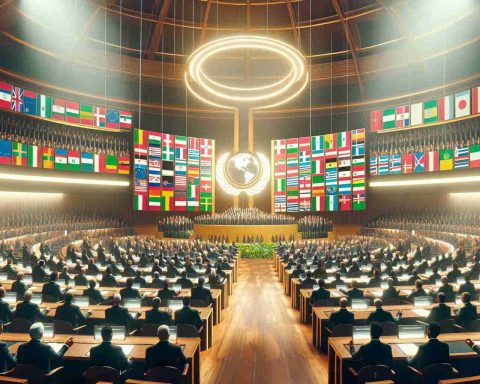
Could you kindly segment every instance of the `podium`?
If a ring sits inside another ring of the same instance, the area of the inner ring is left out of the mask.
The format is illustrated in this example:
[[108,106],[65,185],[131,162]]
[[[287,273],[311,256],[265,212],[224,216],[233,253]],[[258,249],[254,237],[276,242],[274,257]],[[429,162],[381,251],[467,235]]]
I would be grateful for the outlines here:
[[283,236],[288,241],[292,236],[296,241],[298,238],[298,224],[270,225],[218,225],[194,224],[194,236],[206,240],[213,237],[228,237],[228,241],[237,241],[242,242],[243,238],[249,236],[254,238],[254,239],[263,237],[263,242],[271,242],[273,236]]

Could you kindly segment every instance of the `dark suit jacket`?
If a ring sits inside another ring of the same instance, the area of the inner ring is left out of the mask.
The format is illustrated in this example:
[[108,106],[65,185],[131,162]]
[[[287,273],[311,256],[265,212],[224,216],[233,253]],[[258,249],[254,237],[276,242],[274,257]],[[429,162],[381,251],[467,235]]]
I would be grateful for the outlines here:
[[352,299],[363,298],[364,296],[364,292],[361,290],[357,288],[351,288],[345,292],[350,300]]
[[157,293],[157,297],[158,297],[164,302],[167,300],[173,299],[176,295],[174,290],[168,289],[160,289]]
[[210,289],[198,286],[191,289],[191,299],[195,299],[204,301],[208,304],[213,304],[213,298]]
[[187,324],[191,325],[197,329],[199,329],[203,324],[203,322],[198,311],[189,307],[183,307],[183,308],[176,311],[175,312],[175,321],[177,325],[180,324]]
[[12,355],[6,343],[0,341],[0,372],[4,372],[12,368],[16,365],[16,360]]
[[149,347],[146,351],[145,361],[147,369],[162,366],[171,366],[176,367],[182,371],[187,361],[187,360],[180,346],[171,343],[167,341],[161,341],[156,344]]
[[129,287],[126,287],[122,289],[121,288],[120,293],[122,299],[128,299],[132,298],[133,299],[137,299],[142,298],[138,289]]
[[319,289],[312,291],[310,302],[312,305],[318,300],[330,300],[330,291],[324,288],[319,288]]
[[438,305],[432,308],[430,313],[426,319],[425,322],[429,323],[439,322],[451,318],[451,308],[445,304],[438,304]]
[[449,302],[455,301],[455,296],[453,286],[449,284],[445,285],[443,285],[438,289],[438,293],[444,293],[446,297],[446,301]]
[[55,319],[60,320],[68,321],[74,328],[78,327],[79,323],[82,323],[86,321],[85,315],[83,314],[78,306],[70,303],[65,303],[65,304],[58,306],[56,310]]
[[328,321],[328,326],[332,331],[337,325],[344,324],[354,324],[354,313],[349,311],[346,309],[341,308],[340,310],[332,313]]
[[63,345],[59,352],[55,352],[51,346],[42,342],[39,340],[31,340],[19,346],[17,354],[17,364],[30,364],[38,366],[45,372],[49,372],[51,370],[50,361],[60,363],[64,354],[68,349],[69,346]]
[[17,280],[12,284],[11,290],[12,292],[16,292],[17,293],[17,297],[22,297],[26,290],[28,290],[28,287],[24,282]]
[[476,299],[477,293],[474,284],[468,281],[461,285],[460,286],[458,292],[459,296],[460,295],[464,292],[469,292],[471,296],[471,299],[474,300]]
[[115,278],[112,274],[108,274],[110,275],[103,275],[100,285],[106,287],[117,287],[118,285],[118,283]]
[[384,288],[383,294],[382,296],[383,300],[395,299],[398,298],[399,294],[398,290],[394,287],[389,287],[385,289]]
[[62,300],[64,295],[63,294],[59,285],[52,281],[48,281],[50,282],[45,283],[42,288],[42,294],[49,295],[53,297],[57,301],[58,301]]
[[95,346],[90,349],[90,366],[108,366],[116,369],[120,371],[125,370],[130,366],[129,362],[123,351],[121,347],[113,344],[110,342],[103,341],[100,345]]
[[380,323],[385,322],[393,322],[395,321],[392,315],[389,311],[387,311],[382,308],[376,308],[375,311],[371,312],[368,317],[367,319],[367,323],[376,322]]
[[41,319],[45,316],[41,311],[38,305],[29,301],[25,301],[17,303],[15,313],[15,317],[26,319],[32,323],[36,322],[36,321]]
[[106,300],[98,289],[94,288],[88,288],[83,291],[83,295],[89,297],[91,303],[97,304],[105,302]]
[[107,323],[111,323],[124,326],[128,329],[130,325],[132,325],[135,320],[129,312],[127,308],[120,306],[113,306],[110,308],[106,309],[105,314],[105,320]]
[[88,279],[85,275],[79,274],[75,276],[74,279],[75,286],[88,286]]
[[145,322],[148,323],[172,325],[173,323],[171,316],[168,312],[164,311],[162,311],[156,308],[152,308],[152,309],[146,311],[146,315]]
[[7,273],[7,279],[12,280],[16,279],[17,272],[15,270],[11,264],[6,264],[2,269],[2,271]]
[[[13,312],[10,308],[9,304],[0,299],[0,321],[4,324],[8,323],[13,317],[14,313]],[[1,367],[1,363],[0,365]]]
[[181,284],[182,289],[189,289],[194,287],[194,286],[193,282],[189,279],[184,277],[182,277],[176,280],[176,284]]
[[464,327],[467,327],[470,322],[477,319],[478,318],[477,309],[475,306],[470,303],[466,303],[460,310],[456,318],[456,323]]
[[383,343],[379,339],[374,339],[369,342],[361,346],[358,351],[352,354],[352,358],[355,360],[361,360],[362,366],[375,365],[385,365],[389,367],[393,366],[392,350],[390,345]]
[[47,274],[44,269],[37,265],[32,270],[32,281],[35,282],[41,282],[43,283],[47,277]]
[[433,364],[444,363],[449,363],[449,347],[447,343],[439,341],[438,339],[430,339],[429,341],[419,347],[416,355],[411,359],[409,363],[414,367],[418,369],[422,370],[429,365]]

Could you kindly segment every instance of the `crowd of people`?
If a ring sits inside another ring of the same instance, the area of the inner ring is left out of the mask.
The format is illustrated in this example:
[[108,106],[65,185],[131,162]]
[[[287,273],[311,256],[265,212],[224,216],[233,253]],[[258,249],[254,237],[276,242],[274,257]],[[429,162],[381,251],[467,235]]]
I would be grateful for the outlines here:
[[204,215],[198,216],[194,219],[195,223],[211,225],[276,225],[293,224],[296,222],[294,217],[282,214],[272,214],[266,213],[256,208],[230,208],[222,213],[215,213],[211,215]]
[[175,215],[173,216],[169,216],[164,218],[159,221],[159,231],[163,232],[164,236],[168,238],[183,238],[187,239],[191,237],[193,229],[193,223],[191,219],[185,216]]
[[398,132],[393,135],[376,135],[370,143],[370,152],[372,156],[398,154],[407,154],[417,152],[436,150],[467,146],[480,143],[480,126],[477,119],[454,123],[444,126],[432,127],[428,129],[404,131]]
[[60,148],[92,153],[111,154],[119,156],[129,156],[129,139],[124,135],[106,132],[100,132],[67,126],[62,126],[44,121],[35,121],[35,124],[29,117],[16,116],[0,113],[0,140],[7,140],[13,142],[17,142],[36,145],[43,147]]
[[333,228],[333,221],[320,216],[306,216],[298,220],[298,230],[301,235],[302,239],[323,238],[328,237],[328,232],[331,232]]

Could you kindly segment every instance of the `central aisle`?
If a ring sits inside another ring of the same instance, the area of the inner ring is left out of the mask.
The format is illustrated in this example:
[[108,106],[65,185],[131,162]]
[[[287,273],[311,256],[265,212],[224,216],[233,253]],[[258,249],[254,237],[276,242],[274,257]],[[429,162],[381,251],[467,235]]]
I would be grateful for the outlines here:
[[241,383],[276,384],[286,383],[317,384],[327,383],[327,358],[319,353],[311,344],[311,327],[300,323],[298,312],[291,308],[289,298],[285,294],[274,272],[272,260],[251,260],[239,259],[238,281],[234,287],[234,293],[230,300],[228,309],[222,313],[222,322],[214,330],[213,348],[202,353],[201,374],[203,384],[215,384],[220,383],[237,384]]

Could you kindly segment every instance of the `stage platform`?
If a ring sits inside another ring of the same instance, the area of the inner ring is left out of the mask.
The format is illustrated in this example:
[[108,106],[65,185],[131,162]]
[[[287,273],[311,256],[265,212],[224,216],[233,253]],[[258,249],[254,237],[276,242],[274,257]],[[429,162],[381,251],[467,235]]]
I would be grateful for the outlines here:
[[296,241],[298,238],[298,224],[272,225],[216,225],[194,224],[194,236],[206,240],[215,236],[228,237],[229,241],[242,242],[244,237],[249,237],[254,239],[263,237],[263,242],[271,242],[273,236],[277,236],[282,235],[288,241],[292,236]]

